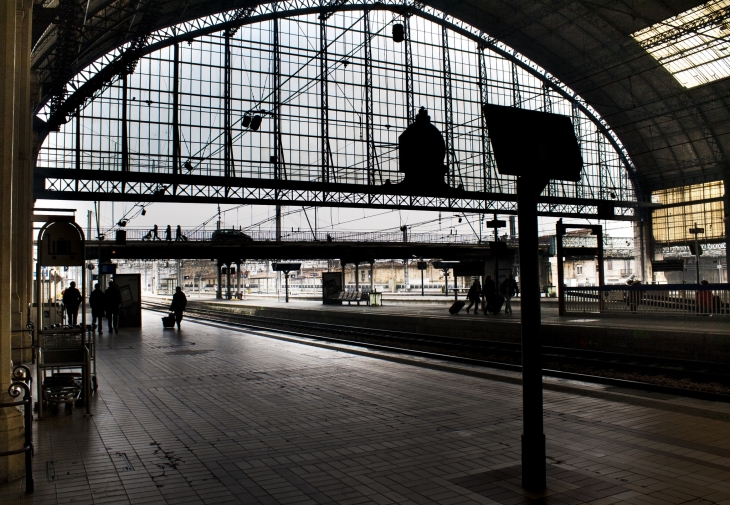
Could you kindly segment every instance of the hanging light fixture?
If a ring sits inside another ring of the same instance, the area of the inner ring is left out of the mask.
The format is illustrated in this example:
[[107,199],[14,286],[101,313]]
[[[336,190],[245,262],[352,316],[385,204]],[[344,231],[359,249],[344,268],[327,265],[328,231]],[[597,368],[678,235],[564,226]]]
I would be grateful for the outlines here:
[[244,128],[248,128],[251,124],[252,119],[250,115],[249,114],[245,114],[242,120],[242,125]]
[[258,131],[261,125],[262,121],[262,117],[260,115],[256,115],[252,118],[250,127],[252,131]]
[[404,42],[404,25],[400,23],[397,23],[392,26],[392,37],[394,42],[399,43]]

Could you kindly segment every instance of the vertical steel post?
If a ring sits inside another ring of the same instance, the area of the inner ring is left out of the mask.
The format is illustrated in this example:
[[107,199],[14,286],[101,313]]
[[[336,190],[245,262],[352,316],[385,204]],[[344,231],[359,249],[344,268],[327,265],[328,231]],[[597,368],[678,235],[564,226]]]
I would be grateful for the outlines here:
[[332,158],[329,135],[328,110],[328,44],[327,39],[326,16],[320,15],[320,22],[320,113],[321,135],[321,181],[325,183],[330,183],[330,173],[333,168]]
[[129,172],[128,161],[128,111],[127,113],[128,105],[127,101],[128,89],[128,76],[125,72],[122,77],[122,103],[121,126],[121,172]]
[[[173,60],[173,104],[172,131],[173,137],[172,172],[174,176],[178,176],[180,163],[180,143],[179,120],[179,42],[174,43]],[[176,180],[173,184],[173,194],[176,194],[177,186]]]
[[599,288],[598,292],[599,296],[599,310],[603,312],[604,308],[603,288],[605,284],[604,271],[604,250],[602,226],[598,225],[596,228],[598,259],[598,278]]
[[[224,132],[225,145],[224,156],[224,172],[227,179],[235,176],[235,171],[233,161],[233,145],[231,125],[231,94],[232,90],[231,73],[230,40],[231,35],[229,30],[225,30],[224,35]],[[229,187],[227,184],[225,190],[225,195],[228,196],[229,192]]]
[[565,306],[564,276],[563,245],[562,241],[565,231],[565,227],[561,219],[559,219],[556,224],[556,246],[557,268],[558,286],[557,284],[558,294],[559,316],[564,316],[566,311]]
[[520,108],[522,107],[522,102],[520,86],[517,70],[517,66],[515,62],[512,62],[511,68],[512,72],[513,96],[513,107]]
[[[483,164],[482,170],[483,172],[483,187],[484,192],[492,192],[492,181],[494,164],[491,149],[491,144],[488,140],[486,119],[483,113],[480,115],[481,127],[481,137]],[[480,104],[485,104],[489,103],[487,80],[487,71],[485,57],[484,53],[485,47],[480,44],[478,55]]]
[[531,491],[539,491],[544,489],[546,484],[545,440],[543,430],[542,382],[540,332],[541,322],[539,280],[538,241],[537,198],[548,181],[535,181],[522,176],[517,179],[517,194],[519,229],[519,238],[521,299],[521,334],[522,356],[523,412],[522,458],[522,483],[524,488]]
[[[697,223],[694,221],[695,250],[696,260],[696,282],[698,286],[700,283],[700,255],[701,253],[698,238],[699,233],[697,230]],[[642,230],[642,239],[643,237],[643,228]],[[643,258],[643,250],[642,252],[642,260]]]
[[289,280],[289,271],[284,271],[285,279],[285,302],[288,303],[289,301],[288,278]]
[[[274,177],[276,181],[281,180],[282,176],[281,171],[281,159],[280,152],[281,148],[280,137],[281,87],[280,61],[281,59],[279,39],[279,20],[276,18],[272,20],[273,24],[273,32],[274,70],[273,81],[274,134]],[[276,203],[276,241],[281,242],[282,226],[282,218],[281,205]],[[278,200],[279,188],[274,191]]]
[[404,46],[405,56],[405,80],[406,102],[406,122],[407,126],[415,121],[414,89],[413,82],[412,50],[410,32],[410,16],[405,16],[403,21],[405,42]]
[[455,166],[455,158],[453,134],[452,86],[452,78],[448,38],[448,31],[445,24],[442,27],[442,52],[443,74],[444,80],[443,84],[444,100],[444,134],[446,154],[447,180],[447,184],[452,187],[456,187]]
[[[76,121],[75,122],[76,129],[75,136],[75,168],[80,171],[81,168],[81,139],[80,130],[81,126],[80,115],[80,109],[77,109],[75,117]],[[75,181],[75,191],[78,192],[79,190],[79,182],[78,177]]]
[[373,91],[372,82],[372,43],[371,45],[372,38],[369,20],[369,11],[365,10],[363,17],[364,43],[364,51],[365,81],[364,85],[365,89],[365,118],[366,126],[365,128],[367,185],[375,185],[375,174],[374,165],[375,161],[374,148],[373,115],[372,103],[373,99],[372,95]]

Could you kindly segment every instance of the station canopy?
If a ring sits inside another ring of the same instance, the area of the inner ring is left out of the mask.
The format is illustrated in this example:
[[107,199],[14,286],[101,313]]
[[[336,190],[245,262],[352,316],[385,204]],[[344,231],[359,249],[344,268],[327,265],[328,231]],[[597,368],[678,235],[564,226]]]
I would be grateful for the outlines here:
[[[633,182],[642,199],[649,200],[652,191],[730,179],[727,151],[730,147],[730,99],[728,23],[730,0],[717,0],[705,3],[691,0],[634,2],[628,1],[535,2],[530,0],[434,1],[401,3],[405,15],[418,15],[421,10],[437,9],[458,23],[465,23],[512,49],[523,64],[539,67],[551,80],[576,93],[605,123],[609,135],[617,139],[630,160]],[[190,0],[184,3],[172,0],[130,2],[115,0],[88,2],[63,0],[35,5],[32,66],[39,71],[44,108],[70,79],[112,50],[125,46],[132,52],[154,43],[147,35],[164,28],[220,14],[246,16],[258,1]],[[306,9],[315,4],[335,10],[382,9],[384,4],[397,15],[399,10],[390,2],[378,3],[335,0],[320,2],[278,2],[272,11]]]

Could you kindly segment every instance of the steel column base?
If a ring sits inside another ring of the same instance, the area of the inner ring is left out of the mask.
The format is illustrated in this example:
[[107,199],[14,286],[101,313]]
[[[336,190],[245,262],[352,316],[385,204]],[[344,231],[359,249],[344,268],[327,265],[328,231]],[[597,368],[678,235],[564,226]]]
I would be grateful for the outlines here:
[[545,448],[546,440],[544,434],[530,435],[521,435],[522,451],[522,487],[526,490],[532,492],[538,492],[543,491],[546,487],[546,457]]

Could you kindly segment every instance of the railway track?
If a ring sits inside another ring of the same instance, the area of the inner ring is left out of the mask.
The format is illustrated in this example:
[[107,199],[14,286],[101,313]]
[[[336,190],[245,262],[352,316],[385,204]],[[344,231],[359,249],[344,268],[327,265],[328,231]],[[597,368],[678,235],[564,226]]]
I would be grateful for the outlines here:
[[[276,331],[298,337],[349,345],[356,345],[375,349],[520,372],[521,347],[517,343],[485,341],[466,338],[453,338],[413,333],[255,316],[248,316],[231,312],[193,306],[186,310],[185,317],[203,322],[221,323],[255,331]],[[542,346],[543,375],[560,378],[724,402],[730,402],[730,375],[725,364],[692,361],[557,347]],[[143,302],[143,308],[166,313],[168,305]]]

